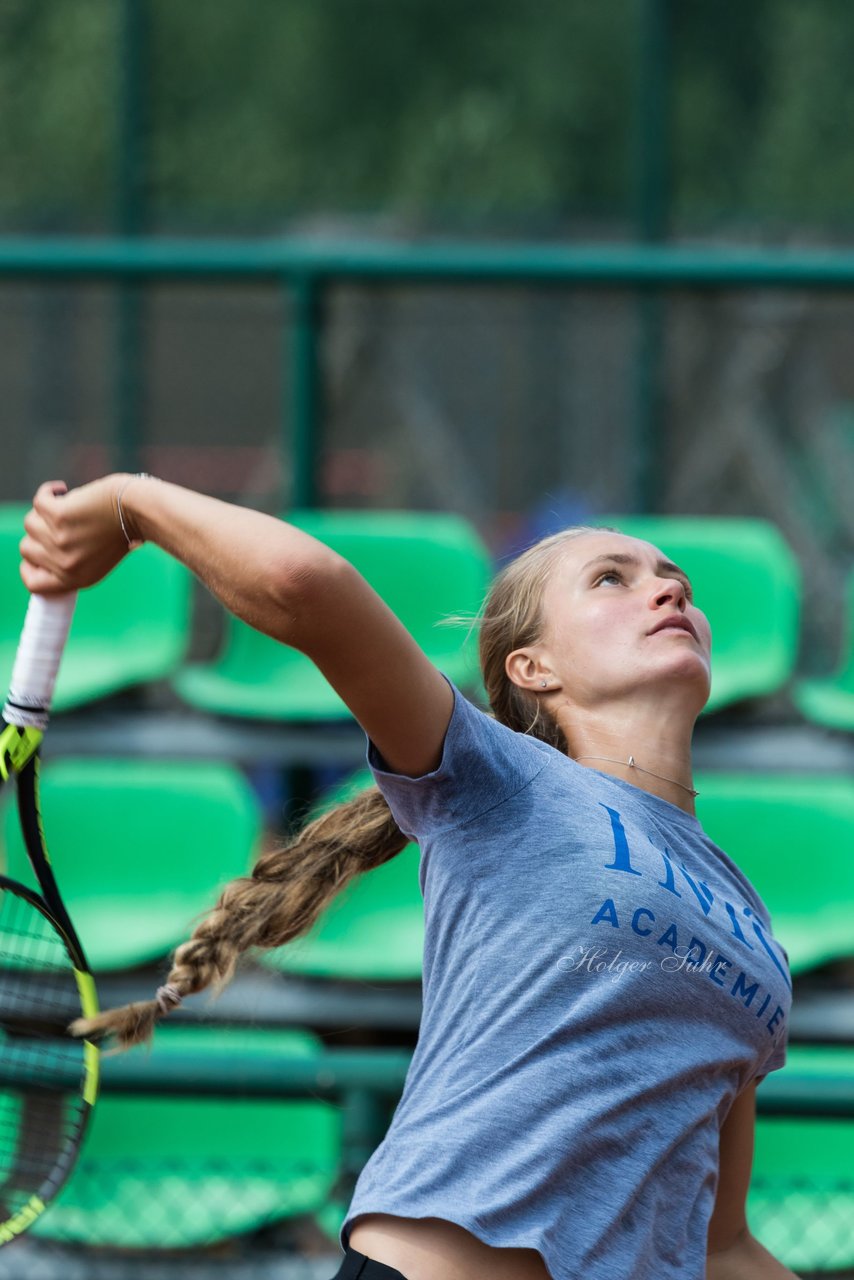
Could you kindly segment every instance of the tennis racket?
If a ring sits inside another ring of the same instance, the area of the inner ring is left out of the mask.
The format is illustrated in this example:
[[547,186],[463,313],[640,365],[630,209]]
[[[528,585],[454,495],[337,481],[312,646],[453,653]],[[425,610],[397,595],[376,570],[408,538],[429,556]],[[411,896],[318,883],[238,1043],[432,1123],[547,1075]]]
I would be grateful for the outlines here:
[[79,941],[58,891],[45,842],[39,807],[39,749],[47,723],[54,684],[73,615],[76,593],[30,599],[0,727],[0,787],[15,779],[21,832],[41,893],[0,874],[0,1245],[14,1239],[38,1218],[66,1180],[74,1164],[97,1093],[99,1057],[95,1045],[67,1034],[72,1018],[97,1014],[95,986]]

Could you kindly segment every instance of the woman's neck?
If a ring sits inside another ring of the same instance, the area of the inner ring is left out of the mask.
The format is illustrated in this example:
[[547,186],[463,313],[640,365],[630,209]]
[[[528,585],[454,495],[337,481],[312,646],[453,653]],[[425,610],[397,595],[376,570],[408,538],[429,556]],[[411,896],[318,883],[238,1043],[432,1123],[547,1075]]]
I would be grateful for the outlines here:
[[566,706],[558,709],[558,722],[568,743],[568,754],[580,764],[610,774],[677,806],[690,815],[695,816],[694,791],[691,758],[691,739],[693,725],[659,713],[654,718],[640,714],[603,715],[594,713],[582,714],[577,709]]

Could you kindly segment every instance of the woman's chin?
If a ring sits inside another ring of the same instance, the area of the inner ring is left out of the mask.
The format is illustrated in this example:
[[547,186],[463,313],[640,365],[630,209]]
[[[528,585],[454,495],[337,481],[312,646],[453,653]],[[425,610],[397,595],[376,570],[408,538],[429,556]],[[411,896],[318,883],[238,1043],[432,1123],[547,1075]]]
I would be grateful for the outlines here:
[[658,665],[650,680],[659,686],[663,693],[671,692],[677,687],[694,690],[694,698],[702,698],[701,707],[705,705],[709,698],[711,687],[711,673],[706,661],[699,655],[689,654]]

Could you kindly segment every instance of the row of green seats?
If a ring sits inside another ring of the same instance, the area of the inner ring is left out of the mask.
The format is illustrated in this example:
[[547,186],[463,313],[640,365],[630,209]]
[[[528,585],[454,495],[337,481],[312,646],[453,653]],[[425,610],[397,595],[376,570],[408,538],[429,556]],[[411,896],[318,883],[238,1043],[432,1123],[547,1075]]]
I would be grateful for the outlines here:
[[[342,1151],[342,1111],[332,1103],[310,1100],[112,1095],[105,1091],[96,1107],[90,1132],[70,1181],[32,1230],[43,1239],[88,1246],[158,1251],[210,1246],[297,1215],[312,1215],[329,1237],[331,1254],[346,1205],[346,1196],[335,1198]],[[747,1211],[753,1234],[789,1268],[830,1271],[854,1266],[854,1236],[849,1229],[854,1213],[854,1120],[758,1115]],[[321,1051],[320,1041],[305,1032],[164,1028],[155,1038],[151,1058],[167,1067],[176,1052],[221,1059],[224,1081],[232,1067],[258,1053],[305,1059]],[[831,1079],[854,1081],[854,1047],[791,1045],[783,1072],[798,1076],[807,1090]]]
[[[41,774],[46,833],[63,892],[94,971],[104,972],[159,961],[179,944],[228,879],[245,874],[258,850],[263,825],[258,801],[243,774],[230,766],[204,762],[68,759],[47,760]],[[841,776],[706,773],[698,781],[698,815],[710,837],[737,863],[763,896],[795,974],[854,953],[854,780]],[[423,937],[423,904],[418,875],[418,848],[412,843],[396,857],[356,879],[339,894],[309,934],[260,957],[262,963],[282,971],[324,978],[411,981],[420,978]],[[12,876],[31,883],[32,874],[20,840],[16,816],[8,800],[4,824],[7,869]],[[369,772],[362,770],[325,798],[324,806],[350,796],[372,783]]]
[[[311,722],[347,717],[349,711],[306,656],[272,641],[229,616],[221,654],[210,664],[184,663],[190,626],[191,582],[186,570],[150,545],[131,555],[95,589],[82,593],[56,693],[55,709],[67,710],[141,682],[169,678],[181,699],[201,710],[226,716]],[[696,599],[711,619],[714,637],[713,686],[706,713],[744,699],[768,695],[787,687],[797,669],[801,590],[798,564],[776,527],[757,519],[686,517],[638,517],[615,515],[600,520],[659,545],[692,576]],[[463,689],[480,690],[474,630],[464,623],[446,624],[448,617],[475,618],[493,572],[487,550],[469,524],[456,516],[436,513],[311,511],[290,513],[287,518],[352,561],[401,619],[434,662]],[[854,574],[848,588],[848,632],[839,671],[821,678],[793,680],[791,692],[795,703],[806,718],[837,729],[854,729]],[[26,599],[18,573],[18,544],[25,507],[0,508],[0,684],[8,680]]]

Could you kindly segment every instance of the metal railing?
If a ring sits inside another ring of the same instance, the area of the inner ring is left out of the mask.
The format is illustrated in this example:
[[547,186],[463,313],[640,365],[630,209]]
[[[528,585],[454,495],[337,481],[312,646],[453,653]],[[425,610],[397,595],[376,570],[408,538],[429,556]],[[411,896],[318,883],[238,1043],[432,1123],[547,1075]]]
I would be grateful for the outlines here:
[[[394,244],[277,239],[260,241],[121,238],[39,239],[0,237],[0,280],[114,282],[125,293],[129,286],[152,281],[266,281],[280,288],[291,309],[290,340],[283,358],[282,441],[291,440],[293,487],[286,500],[298,506],[316,505],[323,385],[319,348],[323,329],[325,292],[337,282],[358,282],[376,286],[405,283],[411,286],[443,284],[631,289],[650,302],[669,290],[779,289],[854,290],[854,253],[829,251],[796,252],[675,246],[659,244],[561,245],[519,244]],[[633,482],[637,509],[655,508],[649,473],[656,450],[657,344],[650,345],[650,323],[647,315],[639,348]],[[135,421],[120,410],[116,414],[115,464],[122,469],[138,470],[140,442]],[[119,325],[121,342],[135,342],[136,328]],[[119,404],[128,399],[124,384]]]

